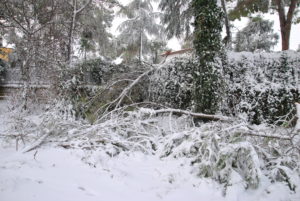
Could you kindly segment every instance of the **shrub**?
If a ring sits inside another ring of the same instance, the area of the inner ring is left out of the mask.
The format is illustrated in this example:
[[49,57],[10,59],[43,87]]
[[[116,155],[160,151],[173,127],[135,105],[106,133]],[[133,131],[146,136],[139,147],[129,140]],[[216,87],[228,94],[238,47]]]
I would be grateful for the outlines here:
[[[252,123],[282,123],[292,119],[295,113],[294,103],[300,101],[299,86],[299,76],[300,54],[296,52],[288,51],[281,53],[250,53],[246,52],[238,53],[228,53],[226,62],[222,62],[223,66],[222,79],[219,86],[223,89],[222,100],[218,103],[221,105],[219,111],[228,115],[238,116]],[[171,107],[183,109],[191,109],[193,104],[191,96],[193,84],[192,72],[197,61],[190,58],[177,58],[165,64],[150,77],[151,83],[149,88],[150,100],[161,103]],[[207,103],[203,102],[201,107],[207,107]],[[215,65],[221,65],[217,61]]]

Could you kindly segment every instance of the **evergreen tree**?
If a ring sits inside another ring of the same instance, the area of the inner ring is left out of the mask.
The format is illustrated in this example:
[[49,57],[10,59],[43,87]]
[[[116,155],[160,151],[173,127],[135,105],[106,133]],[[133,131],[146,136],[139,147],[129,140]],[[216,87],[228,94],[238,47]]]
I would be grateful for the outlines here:
[[[194,15],[196,11],[193,10],[193,0],[160,0],[159,8],[164,12],[163,16],[162,21],[166,26],[167,38],[171,38],[174,36],[180,38],[183,36],[186,43],[189,43],[192,36],[191,22],[193,21]],[[231,35],[229,19],[227,15],[226,0],[220,0],[222,6],[224,21],[225,19],[226,36],[223,41],[226,45],[230,46],[231,40]]]
[[217,0],[193,0],[193,5],[195,20],[194,24],[195,28],[194,35],[194,45],[199,61],[199,65],[197,65],[193,72],[194,88],[193,98],[196,112],[202,112],[212,114],[216,112],[218,108],[219,102],[219,93],[220,87],[219,82],[219,67],[214,65],[215,58],[220,55],[222,47],[221,42],[221,38],[222,24],[223,14],[221,9],[218,5]]
[[119,27],[120,32],[119,40],[125,45],[125,49],[131,51],[135,56],[138,52],[138,58],[141,62],[145,53],[149,52],[149,48],[148,41],[149,43],[148,35],[156,37],[160,35],[162,31],[163,27],[156,22],[157,17],[159,17],[160,13],[154,12],[151,4],[152,0],[134,0],[120,10],[120,14],[125,15],[128,19],[122,23]]
[[159,6],[159,7],[164,13],[163,17],[162,18],[162,22],[167,25],[166,26],[167,37],[172,38],[173,36],[180,37],[181,37],[183,34],[185,38],[188,38],[191,34],[191,23],[193,16],[193,11],[192,0],[161,0]]
[[273,31],[273,22],[269,21],[270,20],[265,20],[260,17],[256,17],[252,19],[248,22],[247,26],[237,33],[235,43],[235,51],[248,51],[253,52],[256,50],[263,50],[269,52],[273,46],[274,47],[277,44],[279,36]]
[[166,48],[166,44],[167,45],[165,41],[159,40],[154,40],[152,41],[151,41],[149,46],[151,53],[151,55],[152,63],[156,64],[160,62],[159,59],[159,53],[163,52],[167,50]]
[[81,49],[86,55],[86,52],[95,51],[99,52],[103,56],[107,56],[111,57],[112,47],[113,47],[112,42],[112,34],[109,33],[108,30],[111,27],[113,19],[113,11],[104,4],[97,4],[92,3],[86,11],[84,15],[81,16],[80,21],[80,32],[81,30],[80,41]]

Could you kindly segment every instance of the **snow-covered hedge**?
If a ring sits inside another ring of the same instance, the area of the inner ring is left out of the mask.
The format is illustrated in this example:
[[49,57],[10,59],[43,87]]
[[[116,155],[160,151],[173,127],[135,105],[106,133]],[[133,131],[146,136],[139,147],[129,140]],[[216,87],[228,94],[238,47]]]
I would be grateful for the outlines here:
[[[64,100],[67,105],[71,104],[77,117],[90,118],[94,120],[103,113],[106,109],[109,110],[113,108],[109,106],[120,94],[126,87],[142,73],[148,70],[146,65],[140,63],[130,66],[122,64],[118,64],[98,58],[84,61],[76,64],[73,68],[64,69],[60,78],[58,89],[59,89],[60,98]],[[130,89],[130,93],[126,94],[127,95],[122,102],[122,104],[129,104],[133,102],[143,102],[148,94],[148,80],[143,78],[143,80]]]
[[[290,120],[294,113],[294,103],[300,101],[299,91],[300,65],[300,54],[296,52],[289,51],[277,53],[250,53],[246,52],[236,53],[228,53],[227,58],[227,63],[224,64],[222,81],[224,88],[220,105],[220,109],[224,113],[242,117],[253,123],[261,123],[265,121],[269,123]],[[196,61],[191,58],[177,58],[165,64],[151,76],[150,95],[152,101],[163,103],[171,107],[184,109],[191,108],[192,81],[191,72]]]
[[294,108],[295,102],[299,102],[300,99],[299,92],[300,54],[295,52],[288,51],[281,53],[249,53],[245,52],[239,53],[230,53],[228,56],[228,65],[224,67],[226,77],[225,77],[228,87],[227,96],[226,100],[232,114],[246,114],[248,119],[249,120],[254,123],[262,123],[265,119],[270,123],[282,120],[284,121],[290,119],[294,114]]
[[193,79],[192,72],[196,64],[195,60],[189,58],[179,57],[165,63],[162,68],[160,68],[153,73],[150,78],[150,84],[149,88],[150,98],[151,101],[158,102],[167,106],[177,108],[183,109],[187,109],[191,108],[192,94],[192,83]]

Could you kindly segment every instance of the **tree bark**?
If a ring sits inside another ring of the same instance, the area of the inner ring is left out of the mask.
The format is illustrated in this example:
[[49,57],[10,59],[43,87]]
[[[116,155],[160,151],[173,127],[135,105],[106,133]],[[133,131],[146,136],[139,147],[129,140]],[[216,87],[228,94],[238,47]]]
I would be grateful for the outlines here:
[[284,2],[281,0],[275,0],[279,17],[281,34],[282,42],[282,51],[290,49],[289,48],[290,34],[291,30],[293,15],[294,15],[297,4],[297,0],[291,0],[289,7],[288,13],[286,15],[285,13]]
[[73,12],[72,19],[69,32],[67,50],[67,62],[68,62],[70,66],[72,62],[73,46],[73,42],[74,34],[76,23],[76,19],[79,13],[80,13],[93,1],[91,0],[90,0],[80,8],[78,10],[77,7],[77,0],[73,0]]
[[208,114],[200,113],[196,113],[185,110],[177,109],[168,108],[170,109],[152,110],[153,114],[171,113],[176,114],[187,115],[191,116],[196,119],[208,120],[217,121],[224,121],[228,122],[234,120],[226,116],[218,115]]
[[[142,62],[142,58],[143,44],[142,45],[143,40],[142,36],[143,32],[143,28],[142,21],[140,18],[140,42],[139,57],[139,62],[141,63]],[[141,8],[141,1],[139,1],[139,11]]]
[[75,28],[75,23],[77,12],[76,13],[77,9],[77,0],[73,0],[73,12],[71,24],[70,26],[68,40],[69,38],[67,49],[68,53],[67,56],[67,60],[69,64],[70,66],[72,62],[72,51],[73,47],[72,49],[73,41],[73,32]]
[[226,31],[226,36],[225,45],[229,47],[231,43],[232,39],[230,28],[230,24],[229,22],[227,10],[225,0],[221,0],[223,12],[224,12],[225,25]]

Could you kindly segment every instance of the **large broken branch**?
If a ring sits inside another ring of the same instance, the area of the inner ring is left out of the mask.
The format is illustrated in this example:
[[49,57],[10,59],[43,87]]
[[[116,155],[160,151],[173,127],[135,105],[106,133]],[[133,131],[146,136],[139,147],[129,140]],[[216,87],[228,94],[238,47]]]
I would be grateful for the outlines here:
[[156,69],[152,68],[151,69],[147,71],[142,74],[137,78],[128,86],[123,90],[119,96],[115,101],[117,102],[115,109],[118,108],[119,108],[123,101],[126,96],[131,89],[144,77],[148,75],[154,70]]
[[291,137],[278,135],[271,135],[259,133],[251,132],[244,132],[246,133],[242,133],[240,134],[251,136],[257,137],[270,138],[280,140],[287,140],[287,141],[291,140]]
[[192,116],[193,118],[206,120],[223,121],[231,121],[231,118],[225,116],[219,115],[213,115],[200,113],[196,113],[185,110],[176,109],[168,108],[170,109],[153,110],[153,113],[156,114],[168,113],[179,114]]

